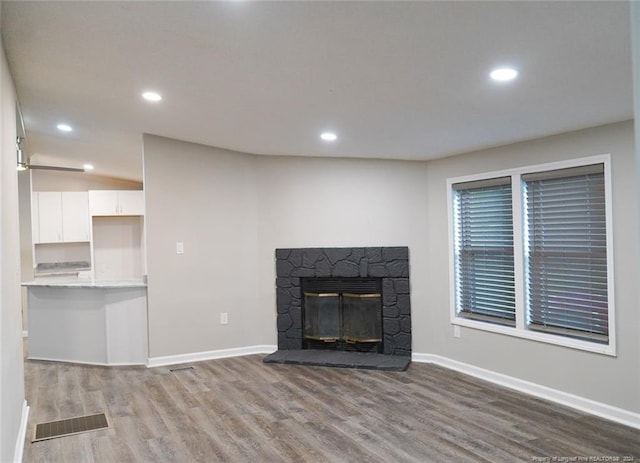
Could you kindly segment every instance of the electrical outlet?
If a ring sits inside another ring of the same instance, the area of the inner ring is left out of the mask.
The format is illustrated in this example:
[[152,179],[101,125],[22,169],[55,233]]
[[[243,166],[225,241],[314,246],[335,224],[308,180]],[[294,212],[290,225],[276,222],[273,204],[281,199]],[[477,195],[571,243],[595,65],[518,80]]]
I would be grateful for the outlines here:
[[456,338],[460,338],[461,335],[460,330],[460,326],[458,325],[454,325],[454,337]]
[[184,254],[184,243],[182,242],[177,242],[176,245],[176,254]]
[[228,313],[225,312],[220,314],[220,323],[221,325],[225,325],[228,324]]

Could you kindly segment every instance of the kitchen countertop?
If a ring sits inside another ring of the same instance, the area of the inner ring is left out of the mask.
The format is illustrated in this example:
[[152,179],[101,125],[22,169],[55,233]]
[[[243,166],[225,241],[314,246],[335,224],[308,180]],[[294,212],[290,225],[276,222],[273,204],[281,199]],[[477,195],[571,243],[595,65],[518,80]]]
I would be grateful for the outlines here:
[[49,279],[43,278],[36,280],[22,283],[22,287],[39,287],[62,288],[146,288],[147,284],[141,279],[113,280],[74,279],[70,280],[55,278]]

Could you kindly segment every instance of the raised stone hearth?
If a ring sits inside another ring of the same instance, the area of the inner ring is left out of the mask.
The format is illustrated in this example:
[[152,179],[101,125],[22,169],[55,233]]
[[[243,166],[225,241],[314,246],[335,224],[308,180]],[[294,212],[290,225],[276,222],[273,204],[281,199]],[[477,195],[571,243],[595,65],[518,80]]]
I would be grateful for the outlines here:
[[390,371],[405,371],[408,367],[410,363],[410,357],[385,355],[374,353],[369,353],[323,350],[280,350],[264,358],[264,363],[272,363],[343,368],[370,369]]
[[328,278],[382,278],[382,313],[383,355],[411,357],[411,315],[408,247],[358,247],[356,248],[318,248],[276,249],[277,325],[279,350],[303,350],[303,339],[301,285],[300,279],[311,277]]

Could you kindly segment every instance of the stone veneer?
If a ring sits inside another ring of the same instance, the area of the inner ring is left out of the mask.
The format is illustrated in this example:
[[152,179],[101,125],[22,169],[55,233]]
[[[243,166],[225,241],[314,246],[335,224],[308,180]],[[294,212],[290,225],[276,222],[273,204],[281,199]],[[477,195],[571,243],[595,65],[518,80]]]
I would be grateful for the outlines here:
[[409,263],[408,247],[358,247],[356,248],[318,248],[276,249],[277,325],[279,350],[299,350],[303,347],[300,277],[338,277],[381,278],[382,282],[383,324],[383,354],[388,355],[411,356],[411,319],[410,296]]

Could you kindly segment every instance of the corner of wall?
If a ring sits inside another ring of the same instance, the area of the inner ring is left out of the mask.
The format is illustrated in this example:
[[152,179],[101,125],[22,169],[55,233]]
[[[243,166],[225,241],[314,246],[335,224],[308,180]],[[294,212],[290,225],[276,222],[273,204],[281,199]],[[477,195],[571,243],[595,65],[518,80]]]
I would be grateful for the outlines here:
[[16,92],[3,47],[0,40],[0,150],[3,154],[0,160],[0,345],[0,424],[2,431],[0,438],[0,461],[12,461],[19,453],[18,447],[22,447],[20,436],[25,414],[24,409],[25,393],[24,388],[20,272],[20,245],[18,199],[18,179],[16,167],[15,147],[16,133]]

